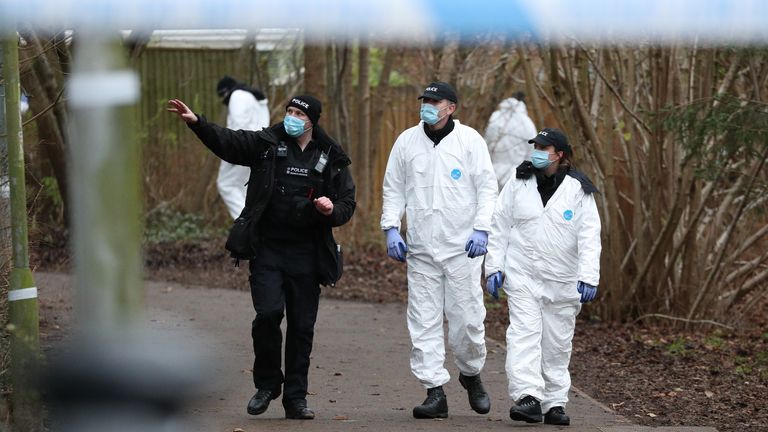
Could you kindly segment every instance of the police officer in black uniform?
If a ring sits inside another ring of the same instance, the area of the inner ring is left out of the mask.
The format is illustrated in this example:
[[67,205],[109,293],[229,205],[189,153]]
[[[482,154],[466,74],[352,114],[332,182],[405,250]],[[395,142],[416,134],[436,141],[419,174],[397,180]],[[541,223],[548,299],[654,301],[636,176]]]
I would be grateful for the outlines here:
[[[341,147],[318,126],[321,109],[321,102],[309,95],[292,97],[287,105],[284,121],[259,131],[235,131],[220,127],[195,114],[182,101],[175,99],[169,101],[169,111],[177,113],[208,148],[224,161],[251,167],[244,211],[236,221],[227,243],[233,257],[249,259],[251,292],[256,315],[252,325],[254,355],[253,379],[257,391],[247,405],[248,414],[258,415],[266,411],[270,402],[281,395],[286,417],[292,419],[314,419],[314,412],[307,407],[308,370],[321,285],[333,285],[341,275],[341,252],[332,235],[332,227],[343,225],[352,217],[355,207],[355,187],[348,167],[351,162]],[[285,356],[285,373],[281,369],[282,332],[279,326],[285,314],[287,321]],[[244,239],[245,249],[234,244]]]

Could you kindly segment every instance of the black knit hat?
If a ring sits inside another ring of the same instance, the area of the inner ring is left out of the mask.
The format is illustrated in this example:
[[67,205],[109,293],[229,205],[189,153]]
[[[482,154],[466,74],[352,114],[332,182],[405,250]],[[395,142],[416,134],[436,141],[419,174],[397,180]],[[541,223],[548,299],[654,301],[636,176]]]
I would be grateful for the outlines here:
[[217,85],[217,93],[220,97],[224,97],[227,93],[235,88],[239,83],[233,78],[226,75],[222,78],[221,78]]
[[299,95],[291,98],[285,108],[294,107],[305,113],[309,118],[313,125],[318,123],[322,110],[321,101],[310,95]]

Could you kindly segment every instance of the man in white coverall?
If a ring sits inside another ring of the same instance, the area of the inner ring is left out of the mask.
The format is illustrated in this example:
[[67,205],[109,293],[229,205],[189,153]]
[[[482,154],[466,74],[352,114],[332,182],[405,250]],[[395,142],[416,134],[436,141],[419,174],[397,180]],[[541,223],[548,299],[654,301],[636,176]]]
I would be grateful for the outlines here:
[[570,166],[571,148],[565,135],[557,129],[545,128],[528,142],[535,144],[531,159],[521,164],[501,192],[495,210],[485,266],[487,278],[486,287],[489,293],[498,299],[498,288],[502,286],[508,297],[510,324],[506,333],[507,351],[506,369],[510,396],[515,403],[510,410],[510,419],[532,423],[543,421],[548,424],[569,425],[571,421],[564,411],[571,382],[568,370],[576,317],[583,303],[593,300],[597,293],[601,249],[599,216],[594,197],[597,189],[586,176]]
[[[268,101],[263,93],[258,90],[250,88],[228,76],[224,76],[217,84],[217,94],[222,98],[222,102],[227,106],[227,115],[226,128],[234,130],[248,130],[257,131],[268,126],[270,118],[268,105]],[[250,167],[231,164],[222,159],[217,178],[217,188],[221,197],[224,202],[231,217],[235,219],[239,216],[245,204],[246,188],[245,184],[249,181]]]
[[[448,413],[447,399],[442,387],[451,378],[444,366],[445,354],[443,327],[443,313],[448,319],[448,341],[456,359],[460,382],[467,391],[470,405],[474,411],[484,414],[490,411],[490,401],[479,376],[485,362],[484,318],[486,314],[482,289],[478,284],[481,273],[481,259],[472,259],[485,254],[493,210],[497,194],[497,183],[485,142],[477,131],[453,119],[458,99],[453,87],[443,82],[435,82],[428,85],[420,97],[422,101],[419,124],[404,131],[395,142],[388,160],[383,187],[383,212],[380,225],[386,234],[388,255],[401,262],[407,261],[408,295],[407,322],[412,344],[410,360],[412,371],[427,391],[427,397],[423,404],[415,407],[412,414],[417,418],[446,418]],[[407,247],[399,232],[401,219],[405,211],[407,221]]]
[[530,150],[529,139],[537,134],[537,130],[533,122],[528,115],[526,105],[524,101],[524,93],[516,92],[513,96],[502,101],[496,111],[491,116],[485,134],[485,139],[488,144],[489,151],[500,188],[504,186],[518,165],[529,158]]

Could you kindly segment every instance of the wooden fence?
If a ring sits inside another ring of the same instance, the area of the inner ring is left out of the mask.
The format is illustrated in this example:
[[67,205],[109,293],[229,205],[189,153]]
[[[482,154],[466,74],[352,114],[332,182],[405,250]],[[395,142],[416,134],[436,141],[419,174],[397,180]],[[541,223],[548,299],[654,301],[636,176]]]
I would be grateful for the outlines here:
[[[149,211],[159,207],[167,207],[184,211],[201,212],[214,223],[224,223],[228,217],[215,189],[215,179],[219,163],[217,158],[202,146],[183,123],[166,111],[167,99],[178,98],[186,102],[195,112],[205,114],[208,119],[221,125],[225,123],[225,107],[216,96],[215,85],[221,77],[236,69],[238,52],[230,50],[181,50],[155,49],[145,51],[135,63],[141,82],[141,100],[137,107],[136,114],[143,157],[145,205]],[[374,202],[370,203],[369,208],[380,208],[380,186],[391,146],[402,131],[418,122],[418,105],[416,90],[412,87],[389,90],[382,102],[386,107],[382,118],[372,118],[370,122],[382,122],[381,134],[370,144],[376,147],[376,159],[373,164]],[[270,100],[270,112],[281,112],[282,100]],[[349,136],[356,137],[356,130],[351,130]],[[342,143],[348,150],[350,143]],[[281,119],[272,117],[273,123]]]

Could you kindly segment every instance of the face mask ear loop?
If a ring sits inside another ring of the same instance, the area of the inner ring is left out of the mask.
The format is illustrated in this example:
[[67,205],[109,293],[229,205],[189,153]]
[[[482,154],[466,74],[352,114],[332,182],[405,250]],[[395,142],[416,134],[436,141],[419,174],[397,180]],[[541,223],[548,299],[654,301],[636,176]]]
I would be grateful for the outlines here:
[[[438,117],[438,119],[436,123],[439,123],[443,119],[449,115],[450,114],[446,114],[446,115],[442,117]],[[446,108],[440,109],[439,108],[438,113],[444,109],[446,109],[449,107],[444,107]]]

